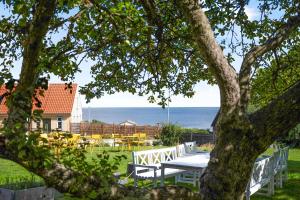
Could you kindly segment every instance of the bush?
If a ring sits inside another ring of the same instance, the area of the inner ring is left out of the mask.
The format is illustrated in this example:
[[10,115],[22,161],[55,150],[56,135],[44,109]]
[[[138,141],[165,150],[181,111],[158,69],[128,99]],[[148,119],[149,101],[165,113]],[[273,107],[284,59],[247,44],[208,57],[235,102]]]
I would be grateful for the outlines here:
[[183,142],[186,137],[186,135],[195,134],[208,134],[210,133],[209,130],[200,129],[196,128],[184,128],[178,125],[174,124],[164,124],[161,131],[160,138],[164,146],[170,146],[175,145],[181,142]]
[[182,128],[182,134],[208,134],[210,133],[208,129],[204,129],[192,128]]
[[155,140],[154,140],[152,144],[154,146],[158,146],[162,145],[162,141],[159,139]]
[[179,125],[171,124],[164,124],[162,127],[161,131],[160,138],[164,146],[170,146],[178,144],[179,142],[180,136],[181,138],[182,129]]
[[279,139],[278,142],[283,143],[286,145],[288,145],[292,147],[300,147],[300,125],[299,123],[296,127],[289,131],[289,135],[284,138]]
[[206,143],[208,144],[204,144],[200,145],[199,149],[200,147],[200,150],[210,152],[214,149],[215,145],[210,143]]

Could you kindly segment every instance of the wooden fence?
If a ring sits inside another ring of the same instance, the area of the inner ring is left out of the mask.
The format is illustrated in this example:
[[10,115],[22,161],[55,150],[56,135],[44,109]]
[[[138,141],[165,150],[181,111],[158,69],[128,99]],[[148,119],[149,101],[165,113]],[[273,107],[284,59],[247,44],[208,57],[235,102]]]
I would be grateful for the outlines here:
[[214,134],[196,134],[190,133],[192,134],[184,134],[182,138],[182,139],[181,143],[182,142],[197,141],[195,142],[199,145],[210,143],[212,144],[215,143],[215,138]]
[[154,138],[154,136],[158,136],[160,132],[160,127],[158,126],[152,126],[148,125],[142,126],[132,125],[134,126],[124,125],[107,124],[87,123],[71,123],[70,125],[70,129],[72,133],[78,133],[82,135],[86,135],[99,134],[103,135],[112,134],[133,135],[132,134],[141,132],[146,133],[148,138]]

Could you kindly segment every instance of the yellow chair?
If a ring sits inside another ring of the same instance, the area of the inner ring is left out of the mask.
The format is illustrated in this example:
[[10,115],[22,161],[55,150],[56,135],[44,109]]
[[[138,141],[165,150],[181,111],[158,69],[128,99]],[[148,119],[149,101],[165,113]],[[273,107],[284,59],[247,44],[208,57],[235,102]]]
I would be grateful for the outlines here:
[[54,150],[54,153],[58,158],[61,151],[62,146],[63,147],[65,142],[61,140],[60,134],[61,135],[59,132],[49,132],[51,133],[47,134],[47,138],[49,147]]
[[[89,138],[89,145],[91,152],[92,152],[95,147],[98,146],[98,147],[102,146],[102,135],[98,134],[92,134]],[[101,149],[99,148],[98,148],[99,150]]]
[[118,149],[119,151],[121,146],[121,148],[122,152],[124,148],[127,144],[127,138],[126,140],[125,136],[121,136],[120,134],[112,134],[112,138],[114,139],[114,144],[113,146],[115,147],[117,143],[118,147]]
[[79,143],[81,138],[80,134],[71,134],[71,137],[67,137],[66,140],[66,145],[69,146],[73,147],[77,147]]
[[111,138],[121,138],[121,134],[111,134]]
[[147,138],[147,134],[145,133],[135,133],[133,134],[134,140],[133,139],[132,144],[137,146],[139,150],[139,147],[145,145],[146,140]]

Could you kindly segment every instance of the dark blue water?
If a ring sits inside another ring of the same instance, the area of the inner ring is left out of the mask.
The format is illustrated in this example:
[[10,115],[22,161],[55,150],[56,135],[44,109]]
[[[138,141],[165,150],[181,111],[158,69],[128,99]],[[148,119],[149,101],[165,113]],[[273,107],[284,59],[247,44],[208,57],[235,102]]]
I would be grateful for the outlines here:
[[[117,124],[127,120],[135,121],[138,125],[155,125],[158,123],[168,123],[168,110],[156,107],[157,108],[150,108],[146,107],[140,108],[141,107],[126,108],[122,108],[83,108],[83,120],[91,120],[95,119],[104,122],[109,123],[113,123]],[[188,128],[199,128],[206,129],[210,128],[210,126],[214,118],[218,111],[219,107],[169,107],[169,118],[171,123],[175,123]]]

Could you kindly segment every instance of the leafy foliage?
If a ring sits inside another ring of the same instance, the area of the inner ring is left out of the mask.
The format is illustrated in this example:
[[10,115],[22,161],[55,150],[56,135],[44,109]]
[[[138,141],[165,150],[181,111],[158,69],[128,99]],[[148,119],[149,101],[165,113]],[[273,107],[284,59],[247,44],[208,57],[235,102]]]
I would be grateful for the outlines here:
[[[46,75],[55,74],[65,81],[72,80],[83,64],[91,70],[93,80],[80,89],[85,94],[88,102],[92,98],[123,91],[129,91],[130,93],[149,96],[149,102],[155,102],[158,98],[161,105],[165,105],[169,97],[167,92],[169,87],[172,94],[183,94],[190,97],[194,94],[194,85],[203,79],[212,84],[216,82],[202,60],[201,52],[198,51],[192,36],[190,27],[185,21],[183,16],[172,1],[153,1],[155,7],[152,11],[146,8],[144,4],[127,0],[123,1],[97,1],[61,0],[57,3],[55,13],[49,27],[39,59],[39,73]],[[297,15],[299,2],[290,0],[278,1],[259,1],[256,7],[257,17],[253,19],[247,15],[247,8],[256,9],[247,1],[206,1],[201,3],[210,21],[215,34],[225,51],[230,62],[243,55],[256,44],[266,41],[288,18]],[[1,2],[7,14],[0,17],[0,46],[0,65],[1,69],[0,84],[11,79],[10,68],[14,67],[14,63],[22,59],[22,52],[25,44],[21,43],[28,32],[30,21],[33,17],[36,1],[6,1]],[[299,40],[299,34],[292,34],[288,43],[284,43],[282,48],[275,50],[279,55]],[[262,59],[257,61],[256,66],[266,66],[274,57],[274,53],[269,53]],[[277,15],[271,14],[275,12],[279,13]]]
[[290,87],[294,84],[300,80],[300,42],[298,45],[293,47],[288,53],[288,54],[280,56],[273,60],[269,68],[263,68],[258,70],[256,75],[253,80],[252,85],[252,94],[251,103],[257,107],[261,107],[266,105],[273,99],[280,95]]
[[182,128],[182,134],[208,134],[210,133],[209,130],[205,129],[191,128]]
[[[111,189],[111,185],[115,184],[116,181],[113,174],[117,169],[123,159],[126,159],[126,156],[122,155],[118,155],[113,158],[111,162],[110,155],[105,151],[97,155],[97,159],[94,158],[90,161],[87,160],[86,154],[87,152],[82,148],[76,149],[67,147],[62,151],[60,160],[63,165],[71,170],[76,173],[76,177],[73,177],[76,179],[70,188],[70,193],[75,194],[82,196],[88,197],[90,199],[104,199],[110,196]],[[89,193],[80,193],[82,187],[90,187],[90,188],[86,190]],[[91,187],[90,184],[85,184],[90,182],[92,181],[95,187]]]
[[176,145],[179,144],[179,140],[182,132],[182,128],[178,125],[174,124],[164,124],[162,127],[160,135],[160,138],[163,144],[163,145],[168,146]]
[[170,146],[179,144],[180,141],[182,141],[182,137],[187,134],[187,135],[194,134],[208,134],[209,132],[210,131],[201,129],[193,128],[184,128],[176,124],[164,124],[162,127],[160,134],[160,139],[165,146]]
[[[80,150],[75,152],[71,149],[65,149],[62,157],[58,160],[50,150],[43,146],[39,146],[38,135],[34,134],[26,136],[26,125],[32,117],[32,98],[36,84],[41,76],[48,78],[50,74],[58,75],[63,81],[71,81],[84,63],[91,68],[93,79],[90,83],[80,89],[85,94],[88,100],[94,97],[100,97],[106,93],[111,94],[122,91],[129,91],[130,93],[149,96],[149,101],[153,102],[159,99],[162,106],[170,99],[167,90],[176,95],[181,93],[189,97],[193,95],[194,85],[203,79],[212,84],[216,81],[201,58],[208,52],[201,52],[195,43],[190,25],[184,18],[176,5],[176,1],[151,1],[153,7],[138,1],[103,1],[85,0],[29,1],[21,0],[15,1],[3,0],[1,9],[5,10],[4,15],[0,17],[0,83],[12,83],[11,68],[18,62],[22,62],[22,71],[19,84],[16,92],[12,93],[8,103],[10,110],[8,124],[5,130],[8,141],[8,150],[13,157],[30,169],[39,171],[50,167],[56,162],[65,164],[76,173],[75,182],[69,189],[74,193],[82,193],[86,187],[80,187],[79,182],[93,183],[102,187],[90,188],[92,194],[101,193],[105,196],[112,179],[104,174],[109,175],[114,166],[106,164],[107,156],[99,157],[104,166],[103,170],[87,163],[79,163],[79,158],[84,159],[84,153]],[[267,40],[289,19],[299,15],[299,1],[283,0],[259,1],[257,7],[260,13],[260,19],[251,19],[247,16],[246,9],[250,1],[237,1],[209,0],[201,3],[210,21],[216,37],[220,42],[229,61],[233,66],[235,58],[242,57],[252,47]],[[284,43],[278,48],[256,60],[255,67],[268,67],[276,57],[283,57],[285,51],[293,48],[299,41],[299,26],[290,34],[288,42]],[[162,137],[168,145],[177,143],[181,130],[175,126],[165,127]],[[50,2],[54,11],[51,15],[41,5]],[[89,178],[89,174],[107,179],[100,183]],[[33,23],[44,21],[35,19],[46,19],[47,23]],[[87,168],[87,172],[78,171]],[[30,45],[31,40],[36,42]],[[36,54],[27,53],[31,51]]]
[[286,145],[288,145],[292,147],[300,147],[300,124],[298,124],[294,129],[290,130],[288,136],[284,137],[279,139],[278,141],[285,144]]
[[[127,158],[123,155],[117,155],[110,159],[110,155],[105,151],[98,155],[90,161],[86,156],[87,153],[83,145],[79,147],[73,144],[68,145],[65,141],[70,137],[70,134],[58,134],[50,144],[47,139],[40,137],[40,133],[32,132],[26,137],[26,142],[18,144],[24,144],[18,147],[18,159],[22,161],[23,166],[34,172],[41,172],[45,170],[52,170],[53,165],[62,164],[66,170],[64,175],[68,177],[68,173],[72,173],[74,175],[70,177],[69,176],[67,184],[71,184],[67,192],[83,197],[87,197],[91,199],[99,199],[108,197],[110,195],[111,185],[116,183],[113,173],[117,170],[122,160]],[[45,183],[49,186],[54,186],[59,181],[56,176],[45,180]]]

